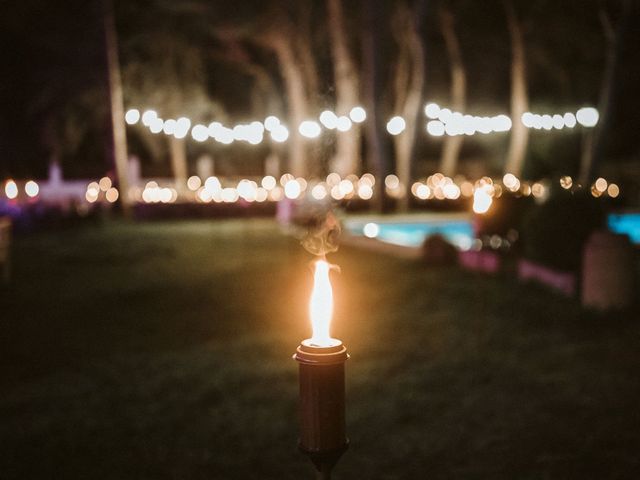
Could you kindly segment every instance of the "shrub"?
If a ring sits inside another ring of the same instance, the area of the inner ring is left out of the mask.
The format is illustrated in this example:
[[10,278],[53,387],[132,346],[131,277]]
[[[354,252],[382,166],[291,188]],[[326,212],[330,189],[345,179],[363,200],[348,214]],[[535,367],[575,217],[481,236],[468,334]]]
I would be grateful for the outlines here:
[[563,270],[578,270],[581,265],[583,247],[591,232],[604,226],[605,217],[601,202],[593,198],[585,191],[575,193],[565,192],[555,192],[546,202],[532,207],[524,218],[522,232],[522,238],[525,257],[549,266]]

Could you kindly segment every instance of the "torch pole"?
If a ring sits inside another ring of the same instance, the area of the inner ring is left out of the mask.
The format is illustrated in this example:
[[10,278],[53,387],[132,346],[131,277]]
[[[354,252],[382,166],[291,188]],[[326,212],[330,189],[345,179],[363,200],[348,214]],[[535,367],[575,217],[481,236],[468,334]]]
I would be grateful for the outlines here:
[[308,456],[316,468],[318,480],[326,480],[331,478],[331,471],[348,446],[348,440],[346,436],[345,407],[345,362],[349,357],[346,347],[339,341],[335,346],[325,347],[316,347],[305,340],[298,348],[294,358],[299,364],[299,372],[300,394],[299,398],[300,416],[300,434],[299,449]]

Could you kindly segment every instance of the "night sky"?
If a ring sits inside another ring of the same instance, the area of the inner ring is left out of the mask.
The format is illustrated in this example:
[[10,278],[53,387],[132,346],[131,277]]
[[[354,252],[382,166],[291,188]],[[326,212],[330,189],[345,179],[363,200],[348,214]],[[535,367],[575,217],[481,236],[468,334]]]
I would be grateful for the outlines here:
[[[87,177],[100,175],[111,168],[106,159],[108,116],[101,6],[99,2],[30,0],[4,4],[1,27],[3,76],[0,84],[0,176],[44,177],[49,159],[56,155],[68,176]],[[230,6],[225,2],[172,2],[161,0],[139,0],[131,2],[115,2],[125,94],[125,106],[162,108],[164,91],[182,92],[184,113],[208,122],[224,116],[232,120],[261,119],[269,107],[254,103],[255,78],[230,58],[236,54],[215,35],[222,29],[237,29],[254,34],[270,22],[268,2],[244,2]],[[619,2],[574,1],[564,2],[540,1],[514,2],[525,29],[530,107],[535,112],[561,112],[587,105],[597,105],[605,59],[605,43],[598,10],[603,3],[614,22],[618,20]],[[491,0],[486,2],[458,1],[447,2],[453,12],[468,77],[468,113],[509,113],[509,39],[501,2]],[[616,81],[613,115],[606,144],[607,161],[612,163],[636,160],[639,152],[635,139],[640,73],[638,7],[634,4],[624,37],[620,73]],[[436,15],[437,1],[428,2],[423,31],[426,44],[426,83],[424,99],[448,103],[449,67]],[[579,152],[579,134],[549,137],[532,135],[530,154],[533,175],[575,169]],[[323,2],[308,2],[310,13],[309,34],[319,79],[316,104],[330,107],[335,100]],[[264,148],[237,148],[220,151],[210,147],[228,173],[253,174],[268,151]],[[466,141],[463,160],[481,158],[491,171],[501,164],[507,136]],[[254,44],[245,43],[242,53],[265,72],[277,93],[275,102],[286,107],[286,98],[275,58]],[[166,149],[149,150],[134,129],[129,129],[129,149],[142,158],[143,169],[153,174],[169,174]],[[394,40],[390,28],[377,32],[384,46],[379,53],[385,64],[385,91],[390,90],[395,56]],[[361,4],[355,1],[347,6],[350,40],[356,60],[360,62]],[[418,159],[437,158],[440,146],[423,133],[417,136]],[[189,161],[203,148],[189,145]],[[390,13],[397,2],[386,1],[384,6]],[[392,116],[388,93],[382,100]]]

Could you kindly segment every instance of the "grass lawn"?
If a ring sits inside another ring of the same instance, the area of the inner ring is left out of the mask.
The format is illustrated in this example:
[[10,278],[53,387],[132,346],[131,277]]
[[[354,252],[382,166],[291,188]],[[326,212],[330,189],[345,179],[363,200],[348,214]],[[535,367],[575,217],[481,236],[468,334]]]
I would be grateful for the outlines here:
[[[313,479],[310,462],[296,451],[297,364],[290,358],[301,339],[308,337],[307,303],[311,284],[310,257],[293,238],[283,236],[269,220],[102,225],[17,238],[14,253],[14,283],[0,292],[0,467],[1,479]],[[582,313],[574,302],[508,279],[472,275],[453,269],[434,269],[412,262],[345,248],[329,259],[343,268],[333,278],[336,301],[333,334],[345,342],[353,358],[347,363],[348,428],[352,446],[335,469],[335,479],[640,479],[640,321],[633,315],[598,318]]]

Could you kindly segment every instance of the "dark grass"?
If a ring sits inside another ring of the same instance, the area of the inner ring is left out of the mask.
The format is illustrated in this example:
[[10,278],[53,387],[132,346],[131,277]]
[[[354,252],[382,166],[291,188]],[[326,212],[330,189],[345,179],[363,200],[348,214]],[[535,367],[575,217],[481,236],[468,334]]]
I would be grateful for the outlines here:
[[[297,367],[291,356],[300,340],[308,335],[306,308],[310,287],[309,257],[294,239],[284,237],[270,221],[258,220],[127,225],[117,224],[19,238],[14,250],[14,284],[0,293],[0,479],[313,479],[310,463],[296,451]],[[505,278],[477,276],[451,269],[434,269],[410,262],[345,248],[330,259],[343,268],[334,280],[337,307],[334,333],[347,344],[353,357],[348,364],[348,430],[353,444],[336,469],[335,478],[365,479],[484,478],[491,479],[640,478],[640,320],[633,315],[598,317],[583,314],[574,302]]]

